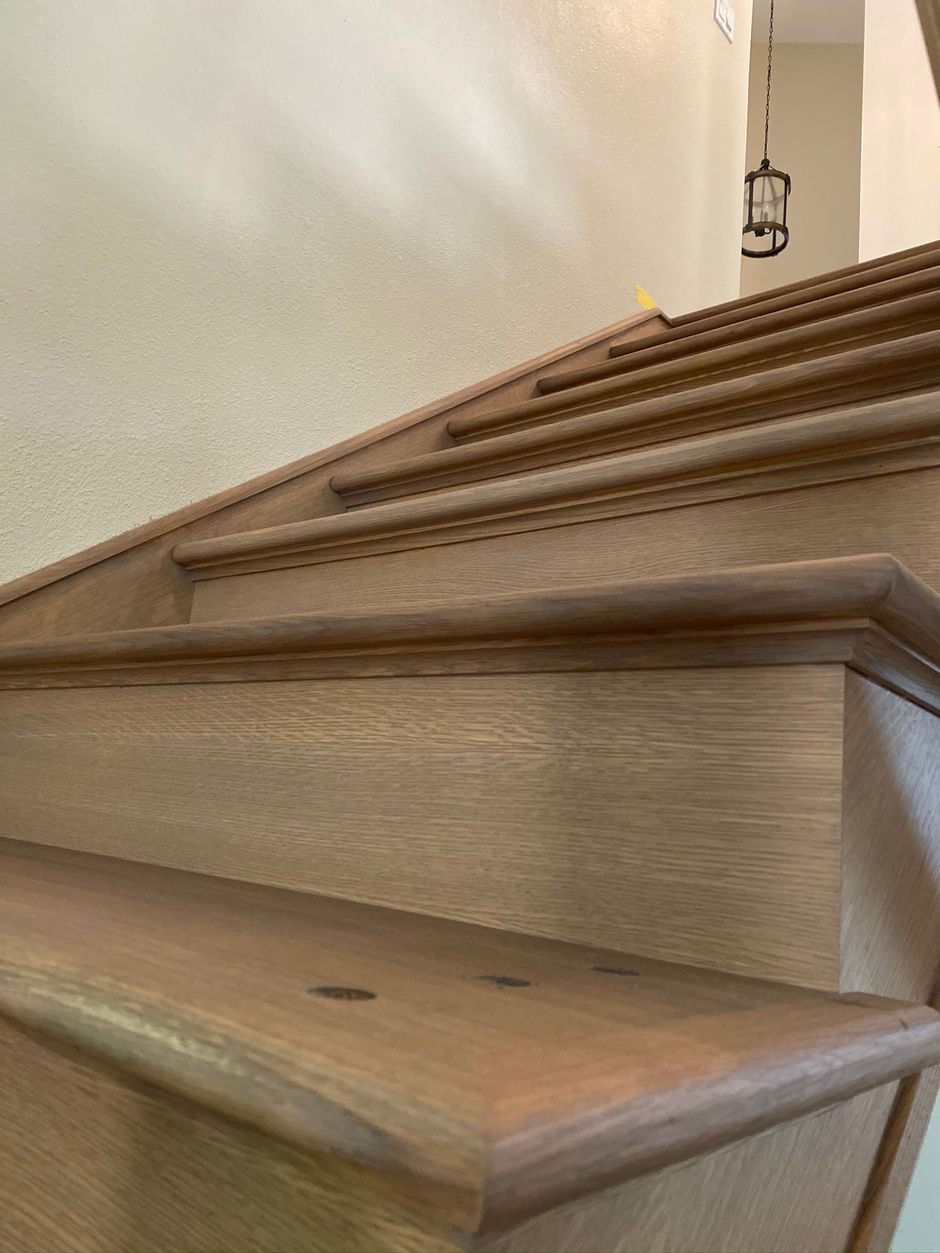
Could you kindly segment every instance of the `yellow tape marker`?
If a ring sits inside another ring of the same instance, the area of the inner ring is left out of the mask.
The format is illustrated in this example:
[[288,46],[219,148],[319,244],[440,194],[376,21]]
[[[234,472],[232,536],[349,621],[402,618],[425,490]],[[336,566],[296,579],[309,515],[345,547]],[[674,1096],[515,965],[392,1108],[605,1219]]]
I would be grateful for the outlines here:
[[643,308],[649,310],[659,308],[658,303],[640,284],[636,284],[636,302]]

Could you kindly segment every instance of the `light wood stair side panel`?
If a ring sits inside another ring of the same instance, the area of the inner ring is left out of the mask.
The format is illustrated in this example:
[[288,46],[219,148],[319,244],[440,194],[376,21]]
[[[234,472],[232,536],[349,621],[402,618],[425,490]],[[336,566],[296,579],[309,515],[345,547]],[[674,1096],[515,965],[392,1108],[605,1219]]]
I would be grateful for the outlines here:
[[[827,987],[838,978],[838,833],[841,802],[842,666],[796,666],[755,670],[451,676],[377,680],[8,692],[0,695],[0,782],[9,837],[290,887],[572,940]],[[742,860],[740,849],[760,832],[756,854]]]
[[0,1226],[0,1246],[8,1253],[34,1253],[38,1249],[84,1253],[120,1248],[167,1253],[177,1250],[267,1253],[288,1249],[304,1253],[374,1253],[375,1248],[436,1252],[466,1248],[467,1240],[420,1199],[389,1180],[330,1155],[304,1155],[198,1105],[93,1064],[80,1054],[50,1047],[42,1037],[29,1037],[0,1018]]
[[828,297],[795,309],[762,313],[741,323],[710,329],[687,328],[683,331],[671,331],[637,344],[625,343],[619,352],[615,345],[607,362],[559,372],[539,381],[538,390],[543,393],[553,392],[682,357],[692,357],[733,344],[751,342],[755,356],[759,356],[761,343],[770,336],[797,329],[811,341],[814,337],[819,345],[865,341],[866,335],[877,335],[879,326],[893,326],[896,314],[902,334],[905,297],[924,297],[927,305],[940,286],[940,268],[939,264],[927,269],[917,271],[898,280],[876,285],[863,291]]
[[932,1067],[901,1081],[889,1116],[851,1240],[848,1245],[848,1253],[878,1253],[891,1247],[919,1154],[940,1089],[940,1067]]
[[[843,808],[843,872],[841,942],[842,986],[882,995],[887,993],[936,1004],[940,986],[940,737],[940,719],[853,673],[846,673],[845,778]],[[890,1247],[940,1084],[940,1071],[936,1068],[902,1082],[850,1248],[852,1253],[873,1253]]]
[[845,732],[845,779],[843,827],[842,988],[929,1002],[940,987],[940,719],[854,673],[846,675]]
[[478,416],[456,416],[447,423],[449,433],[459,444],[537,425],[569,415],[590,413],[620,403],[627,403],[738,378],[755,387],[760,386],[767,371],[789,365],[811,372],[822,370],[825,358],[833,358],[829,368],[836,369],[839,358],[863,348],[881,351],[881,363],[888,373],[905,370],[905,355],[918,350],[910,341],[937,330],[940,319],[940,292],[932,291],[815,324],[802,325],[698,353],[624,371],[608,362],[609,377],[574,385],[557,392],[550,392]]
[[761,372],[652,397],[615,404],[609,408],[543,421],[453,447],[389,463],[379,471],[338,474],[330,486],[351,507],[482,482],[719,431],[849,405],[922,389],[936,389],[940,381],[940,331]]
[[834,281],[846,279],[852,280],[859,286],[880,280],[871,272],[915,258],[921,258],[922,264],[926,254],[935,252],[940,254],[940,241],[931,241],[914,247],[817,275],[761,292],[675,316],[670,319],[673,325],[678,326],[705,319],[721,314],[733,314],[755,305],[795,297],[794,303],[816,298],[817,289]]
[[482,413],[533,396],[536,379],[554,368],[603,359],[612,340],[622,334],[644,335],[667,321],[659,310],[642,312],[328,448],[108,540],[0,587],[0,641],[19,638],[49,639],[70,634],[184,622],[190,615],[192,584],[169,556],[175,544],[340,511],[343,505],[329,488],[330,477],[342,468],[379,468],[389,457],[406,456],[450,443],[445,424],[451,416]]
[[940,469],[934,467],[911,473],[888,474],[769,493],[691,503],[670,508],[665,498],[649,502],[649,512],[492,536],[482,527],[462,540],[417,546],[420,534],[399,551],[366,551],[362,556],[233,577],[206,579],[196,584],[194,622],[257,617],[269,613],[379,611],[472,595],[499,595],[529,589],[583,588],[600,582],[697,573],[720,567],[847,557],[887,550],[934,589],[940,589],[940,561],[935,520],[940,510]]
[[621,1184],[536,1216],[511,1230],[481,1239],[475,1247],[488,1253],[596,1253],[600,1248],[615,1253],[687,1253],[691,1248],[702,1253],[811,1253],[818,1249],[845,1249],[871,1169],[880,1131],[890,1108],[896,1084],[868,1092],[815,1116],[796,1121],[689,1163]]

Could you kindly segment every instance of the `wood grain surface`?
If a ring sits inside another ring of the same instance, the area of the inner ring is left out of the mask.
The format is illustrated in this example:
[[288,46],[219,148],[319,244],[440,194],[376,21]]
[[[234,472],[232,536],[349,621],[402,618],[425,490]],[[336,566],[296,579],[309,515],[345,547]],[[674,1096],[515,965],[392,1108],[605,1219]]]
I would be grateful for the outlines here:
[[7,1019],[0,1019],[0,1243],[4,1253],[99,1253],[108,1250],[142,1253],[298,1253],[375,1253],[376,1249],[433,1253],[466,1248],[466,1237],[446,1216],[451,1212],[465,1230],[475,1219],[426,1180],[421,1196],[394,1177],[328,1154],[305,1154],[208,1108],[94,1061],[88,1054],[58,1046],[44,1036],[24,1034]]
[[940,1091],[940,1068],[932,1067],[901,1082],[889,1116],[848,1247],[849,1253],[882,1253],[890,1248],[925,1134]]
[[935,388],[940,382],[940,334],[940,330],[900,340],[895,344],[881,344],[700,386],[695,386],[568,417],[564,414],[456,446],[390,462],[380,470],[336,475],[330,484],[350,507],[502,477],[706,433],[877,398],[922,388]]
[[940,719],[850,672],[846,676],[842,958],[842,986],[919,1001],[929,1001],[940,984]]
[[3,833],[10,837],[323,893],[830,988],[838,986],[839,852],[844,685],[841,666],[793,666],[738,670],[450,676],[8,692],[0,701],[0,789],[5,801]]
[[618,1253],[752,1253],[810,1253],[845,1249],[895,1087],[889,1084],[815,1116],[792,1123],[681,1166],[636,1179],[539,1215],[496,1237],[484,1237],[476,1247],[495,1253]]
[[[0,1013],[128,1075],[212,1110],[291,1146],[412,1180],[419,1198],[425,1179],[435,1200],[447,1199],[449,1220],[478,1207],[481,1230],[532,1214],[608,1184],[675,1163],[884,1084],[940,1060],[940,1016],[930,1009],[879,998],[825,994],[326,899],[4,842],[0,846]],[[359,999],[317,995],[336,986],[360,990]]]
[[819,359],[902,341],[937,329],[937,292],[928,291],[866,310],[863,335],[857,316],[851,314],[769,333],[756,340],[749,339],[647,365],[515,402],[478,416],[455,414],[448,422],[448,432],[461,442],[532,424],[567,413],[595,409],[626,401],[740,377],[748,377],[793,364],[812,367]]
[[714,325],[709,318],[663,331],[640,342],[632,341],[611,347],[609,361],[558,372],[539,380],[539,391],[553,391],[633,368],[668,360],[680,355],[697,353],[747,339],[753,340],[796,326],[814,326],[820,339],[826,338],[825,321],[849,314],[855,314],[861,333],[875,308],[915,294],[936,291],[940,285],[940,256],[928,253],[934,264],[924,265],[920,257],[907,262],[908,272],[880,282],[817,298],[796,307],[773,308],[773,301],[743,311],[749,315]]
[[[802,325],[749,340],[645,366],[558,391],[524,399],[478,415],[456,414],[448,421],[448,433],[460,443],[533,426],[574,414],[601,410],[617,404],[632,402],[709,385],[719,381],[742,380],[755,388],[768,372],[790,365],[812,372],[820,383],[824,382],[823,363],[844,354],[897,346],[897,364],[903,362],[905,341],[937,331],[938,292],[929,292],[865,311],[866,334],[861,335],[857,316],[848,315],[819,324]],[[826,332],[824,343],[820,335],[820,327]],[[888,373],[896,367],[885,364]]]
[[787,490],[813,483],[885,474],[888,470],[931,466],[940,461],[940,394],[931,391],[707,435],[511,479],[454,489],[443,494],[381,504],[339,515],[176,546],[174,557],[200,579],[326,561],[364,551],[404,549],[617,516],[766,491]]
[[940,241],[931,241],[914,247],[816,275],[764,291],[673,317],[669,321],[676,326],[706,319],[716,315],[736,315],[748,307],[771,302],[779,308],[784,300],[796,295],[797,302],[818,298],[820,288],[827,286],[830,295],[833,290],[828,284],[849,280],[857,286],[881,280],[882,275],[874,273],[889,268],[889,274],[895,265],[919,257],[922,264],[929,263],[927,254],[936,252],[940,258]]
[[[940,509],[940,467],[888,473],[895,453],[874,454],[867,467],[874,477],[833,479],[796,488],[791,467],[717,483],[712,499],[705,499],[706,485],[647,492],[617,503],[617,509],[635,508],[637,512],[587,519],[584,525],[550,525],[533,511],[517,524],[526,531],[521,536],[511,516],[384,536],[364,534],[353,543],[320,548],[317,564],[273,569],[240,576],[199,581],[193,608],[194,622],[308,612],[373,612],[472,595],[492,596],[528,588],[543,590],[591,586],[608,581],[698,572],[736,566],[890,552],[933,588],[940,588],[940,559],[935,520]],[[442,501],[429,497],[408,507],[436,512]],[[402,503],[355,511],[350,521],[380,510],[405,508]],[[818,470],[834,475],[831,463]]]
[[860,557],[722,570],[561,591],[476,598],[374,614],[316,614],[196,624],[78,637],[50,643],[0,646],[0,689],[343,677],[506,672],[712,667],[842,661],[932,709],[940,708],[940,597],[889,556],[875,554]]

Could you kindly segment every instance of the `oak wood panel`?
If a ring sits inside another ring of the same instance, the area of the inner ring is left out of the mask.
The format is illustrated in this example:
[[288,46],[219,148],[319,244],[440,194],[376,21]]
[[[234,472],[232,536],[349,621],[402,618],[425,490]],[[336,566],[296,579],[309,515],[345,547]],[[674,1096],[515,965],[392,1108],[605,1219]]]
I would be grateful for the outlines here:
[[180,545],[173,551],[176,559],[200,578],[336,559],[369,545],[381,548],[407,547],[508,530],[524,530],[685,503],[730,494],[797,487],[803,484],[936,464],[940,457],[940,392],[932,391],[708,435],[515,478],[455,489],[443,494],[381,504],[345,514]]
[[89,1058],[50,1047],[49,1041],[28,1036],[0,1018],[0,1245],[6,1253],[99,1253],[103,1250],[136,1250],[140,1253],[274,1253],[287,1249],[305,1253],[374,1253],[375,1249],[439,1251],[466,1247],[466,1241],[417,1197],[387,1179],[332,1156],[303,1154],[196,1104],[90,1064]]
[[328,614],[176,626],[70,637],[54,642],[9,644],[0,649],[0,672],[71,664],[92,666],[150,661],[187,661],[198,658],[281,656],[289,652],[326,651],[495,642],[523,645],[526,641],[728,628],[870,620],[936,662],[940,662],[940,596],[889,554],[873,553],[859,556],[711,570],[705,572],[612,582],[585,589],[536,590],[494,597],[466,597],[407,610],[390,609],[374,615]]
[[[940,671],[865,619],[668,633],[636,633],[545,639],[404,647],[299,648],[293,640],[283,654],[265,651],[278,623],[299,621],[297,617],[216,624],[226,636],[259,630],[262,646],[255,655],[249,648],[242,656],[213,653],[193,646],[193,656],[169,659],[34,665],[0,671],[0,690],[21,690],[259,682],[299,679],[317,681],[345,678],[389,678],[428,675],[487,675],[554,672],[559,673],[662,669],[691,669],[803,664],[844,663],[927,708],[940,712]],[[300,615],[304,627],[325,620],[317,615]],[[193,635],[205,627],[191,627]]]
[[728,1253],[807,1253],[844,1249],[875,1153],[879,1132],[892,1102],[893,1084],[807,1119],[800,1120],[693,1162],[617,1186],[542,1214],[497,1237],[484,1238],[476,1247],[496,1253],[644,1253]]
[[435,545],[368,552],[352,561],[332,560],[318,564],[199,582],[194,607],[195,621],[303,612],[371,612],[468,595],[498,595],[528,587],[542,590],[583,587],[605,581],[687,573],[729,566],[808,560],[888,551],[934,588],[940,588],[940,561],[935,520],[940,512],[940,469],[930,468],[907,474],[897,473],[750,496],[670,507],[662,507],[648,512],[569,525],[487,537],[485,526],[464,532],[468,542],[447,542],[443,535]]
[[759,306],[752,316],[713,327],[704,321],[666,331],[640,342],[612,346],[609,361],[557,372],[538,381],[538,391],[549,392],[685,355],[695,354],[745,340],[752,340],[797,326],[814,329],[822,344],[831,332],[826,322],[848,316],[856,318],[860,335],[866,326],[879,324],[871,311],[880,304],[886,306],[885,313],[890,318],[890,305],[907,296],[936,292],[940,284],[940,264],[933,265],[878,284],[814,300],[798,307],[773,310],[769,305]]
[[846,988],[928,1002],[940,982],[940,719],[850,672],[846,676],[842,955],[842,986]]
[[526,427],[454,447],[389,462],[379,471],[337,474],[330,485],[351,507],[502,477],[719,430],[851,404],[917,389],[935,388],[940,382],[940,331],[900,340],[896,345],[883,344],[662,395]]
[[404,679],[6,692],[0,700],[0,780],[7,836],[361,900],[831,988],[838,979],[839,832],[841,807],[842,668],[836,665],[705,671],[478,675]]
[[450,443],[445,421],[455,414],[483,412],[533,395],[536,378],[556,364],[586,362],[604,357],[610,341],[621,333],[644,335],[665,321],[659,310],[638,314],[329,448],[151,522],[0,587],[0,639],[24,638],[47,639],[61,635],[186,621],[193,596],[190,582],[169,556],[174,545],[182,540],[209,537],[341,510],[342,504],[328,486],[331,475],[345,466],[378,467],[390,456],[407,455]]
[[940,597],[888,555],[875,554],[859,557],[736,568],[560,591],[459,599],[450,603],[364,615],[317,614],[181,625],[0,647],[0,690],[346,677],[616,670],[843,662],[931,709],[940,709]]
[[[940,986],[940,734],[940,720],[853,673],[847,673],[843,815],[842,986],[930,1001]],[[935,1070],[904,1082],[898,1095],[851,1244],[852,1253],[870,1253],[889,1248],[937,1094],[939,1074]]]
[[[751,337],[762,333],[767,328],[813,321],[843,312],[865,309],[875,304],[930,287],[940,281],[940,248],[867,271],[864,276],[868,280],[860,284],[856,275],[806,290],[813,298],[793,304],[793,294],[774,298],[740,309],[696,320],[689,324],[675,325],[651,338],[650,351],[667,350],[698,351],[704,342],[727,342],[734,337]],[[633,344],[625,343],[612,345],[609,355],[625,357],[633,355]]]
[[701,386],[720,380],[743,378],[756,388],[767,370],[793,365],[815,370],[818,359],[882,347],[881,359],[889,373],[896,368],[890,359],[891,344],[896,348],[898,368],[903,370],[904,341],[937,330],[938,293],[931,292],[864,311],[864,327],[856,314],[764,335],[758,340],[749,340],[637,368],[559,391],[522,400],[479,415],[456,415],[448,421],[448,432],[461,443],[535,425],[570,414],[591,412],[614,404]]
[[879,280],[871,271],[919,256],[923,262],[927,253],[940,251],[940,242],[932,241],[911,248],[809,277],[765,291],[672,317],[669,321],[676,326],[707,318],[717,314],[733,313],[755,304],[776,301],[797,293],[804,299],[813,299],[817,297],[819,287],[830,282],[847,278],[856,280],[857,284]]
[[[16,1022],[177,1096],[197,1102],[303,1151],[335,1156],[411,1189],[418,1206],[431,1204],[450,1225],[499,1226],[619,1180],[672,1164],[904,1076],[940,1059],[940,1014],[894,1000],[821,993],[359,905],[6,842],[2,848],[0,1010]],[[312,997],[309,990],[338,984],[371,993],[361,999]],[[355,1180],[369,1198],[369,1176]]]
[[940,1088],[940,1068],[933,1067],[901,1081],[883,1136],[848,1248],[849,1253],[879,1253],[890,1248],[916,1164],[917,1159]]

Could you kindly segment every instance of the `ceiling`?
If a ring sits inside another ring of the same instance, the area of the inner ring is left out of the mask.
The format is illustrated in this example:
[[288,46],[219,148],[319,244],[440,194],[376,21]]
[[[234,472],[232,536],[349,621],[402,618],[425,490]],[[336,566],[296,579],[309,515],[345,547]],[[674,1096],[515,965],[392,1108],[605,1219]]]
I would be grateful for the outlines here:
[[[780,42],[847,43],[863,43],[865,0],[775,0],[774,39]],[[756,42],[766,43],[771,0],[754,0],[753,11],[752,39]]]

